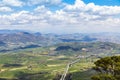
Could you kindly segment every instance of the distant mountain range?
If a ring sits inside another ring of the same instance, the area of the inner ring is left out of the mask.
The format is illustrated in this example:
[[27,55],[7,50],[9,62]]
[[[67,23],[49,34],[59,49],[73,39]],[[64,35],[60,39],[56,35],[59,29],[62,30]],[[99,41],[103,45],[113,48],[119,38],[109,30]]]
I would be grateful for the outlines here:
[[45,34],[49,37],[53,37],[56,38],[61,41],[64,42],[93,42],[97,41],[104,42],[109,42],[116,43],[120,44],[120,33],[109,33],[105,32],[107,33],[82,33],[68,34],[56,35],[58,34]]
[[59,43],[70,42],[94,42],[96,41],[107,42],[120,43],[120,33],[85,33],[87,34],[83,33],[67,34],[51,34],[53,33],[47,34],[42,34],[38,32],[34,33],[34,32],[27,31],[17,30],[0,30],[0,51],[15,50],[21,48],[19,49],[29,48],[30,45],[30,48],[32,44],[33,45],[32,48],[34,47],[47,46]]
[[11,34],[21,32],[27,32],[29,31],[17,30],[9,30],[5,29],[7,30],[0,30],[0,34]]

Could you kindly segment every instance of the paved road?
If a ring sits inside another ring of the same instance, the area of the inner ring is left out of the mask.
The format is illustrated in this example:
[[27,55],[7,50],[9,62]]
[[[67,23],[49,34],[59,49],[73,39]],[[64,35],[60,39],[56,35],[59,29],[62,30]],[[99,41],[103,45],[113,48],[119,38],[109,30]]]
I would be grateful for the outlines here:
[[73,61],[72,61],[69,63],[67,65],[65,69],[63,74],[62,75],[61,79],[59,80],[65,80],[65,78],[67,74],[70,67],[74,64],[78,62],[82,59],[91,57],[91,55],[87,56],[82,56]]

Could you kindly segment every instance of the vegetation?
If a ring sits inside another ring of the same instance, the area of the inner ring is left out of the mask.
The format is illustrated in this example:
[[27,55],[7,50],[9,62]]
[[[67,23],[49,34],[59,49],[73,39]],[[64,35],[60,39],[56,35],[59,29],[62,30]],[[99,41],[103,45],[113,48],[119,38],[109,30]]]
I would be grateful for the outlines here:
[[101,59],[96,61],[95,63],[96,67],[95,65],[94,69],[95,70],[99,73],[91,78],[94,80],[120,80],[120,56],[111,56],[113,57],[109,57],[101,58]]
[[[103,42],[95,42],[89,43],[81,42],[83,43],[75,42],[69,42],[67,43],[63,43],[50,46],[38,47],[38,46],[34,48],[30,47],[30,48],[21,49],[13,50],[5,52],[0,53],[0,80],[56,80],[60,78],[63,73],[65,69],[67,64],[70,62],[80,58],[80,61],[72,65],[71,66],[68,72],[66,79],[79,80],[91,80],[91,76],[97,73],[95,71],[91,69],[94,65],[94,62],[100,58],[103,57],[107,56],[118,55],[120,52],[120,46],[119,44]],[[105,76],[106,78],[106,76],[111,78],[112,75],[110,74]],[[116,75],[116,79],[117,78],[120,76]],[[86,58],[83,56],[90,56]],[[82,56],[83,57],[85,58],[81,58]],[[98,77],[100,76],[95,75]],[[95,78],[97,77],[92,77]]]

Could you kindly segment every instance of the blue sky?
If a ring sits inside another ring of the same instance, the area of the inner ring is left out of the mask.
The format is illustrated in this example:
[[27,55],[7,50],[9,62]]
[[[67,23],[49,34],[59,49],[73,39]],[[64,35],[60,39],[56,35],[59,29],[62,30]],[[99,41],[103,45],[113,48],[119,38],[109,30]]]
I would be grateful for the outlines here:
[[118,7],[120,4],[120,0],[84,0],[85,3],[91,3],[92,2],[96,4],[97,5],[102,5],[115,6],[117,5]]
[[[117,5],[118,7],[120,4],[120,0],[83,0],[86,4],[91,3],[93,3],[97,5],[102,5],[115,6]],[[75,0],[63,0],[63,2],[71,4],[74,4]]]
[[120,30],[120,0],[0,0],[0,29],[12,29],[28,30],[40,32],[45,33],[82,33],[105,32],[119,32]]

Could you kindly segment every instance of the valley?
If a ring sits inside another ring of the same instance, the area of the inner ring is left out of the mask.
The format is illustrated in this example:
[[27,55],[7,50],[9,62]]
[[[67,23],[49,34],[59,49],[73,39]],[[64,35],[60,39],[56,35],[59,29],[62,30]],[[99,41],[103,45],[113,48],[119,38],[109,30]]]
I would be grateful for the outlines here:
[[[109,46],[105,45],[107,43],[99,43],[98,41],[98,44],[94,44],[94,46],[89,48],[88,45],[93,45],[93,43],[86,43],[86,45],[84,45],[84,47],[87,47],[88,51],[87,51],[80,47],[83,47],[83,43],[78,43],[80,44],[76,45],[73,43],[60,44],[55,46],[44,47],[32,48],[25,49],[14,51],[9,51],[5,53],[1,53],[0,56],[0,76],[1,80],[52,80],[56,77],[55,76],[59,74],[59,75],[63,74],[67,64],[72,61],[77,60],[75,59],[80,59],[79,61],[74,64],[70,67],[68,72],[72,74],[72,80],[90,80],[92,75],[96,72],[95,71],[91,69],[94,65],[94,61],[98,60],[101,57],[116,55],[119,55],[120,50],[116,48],[120,45],[110,43],[113,45]],[[99,44],[104,44],[104,46],[108,47],[108,50],[104,50]],[[73,46],[81,49],[78,51],[74,51],[73,47],[72,49]],[[65,49],[66,48],[61,48],[61,45],[66,46],[72,46]],[[91,56],[87,58],[81,58],[85,56]],[[80,75],[84,75],[85,76],[80,76]],[[94,49],[97,48],[97,50]],[[115,49],[110,49],[113,48]],[[98,52],[97,54],[95,53]],[[99,48],[101,49],[98,49]],[[95,54],[92,54],[93,53]]]
[[0,80],[120,80],[120,0],[0,0]]
[[70,35],[66,37],[65,36],[67,35],[40,34],[31,33],[25,32],[14,32],[13,30],[13,33],[4,33],[2,32],[0,36],[0,62],[0,80],[59,80],[65,72],[66,70],[67,65],[69,64],[69,68],[66,74],[66,78],[70,76],[72,80],[91,80],[91,76],[97,73],[96,72],[96,71],[92,69],[95,66],[94,63],[96,61],[107,56],[109,56],[120,55],[120,44],[117,43],[119,42],[111,42],[111,38],[107,40],[110,40],[108,41],[103,41],[104,37],[101,41],[97,38],[84,35],[74,35]]

